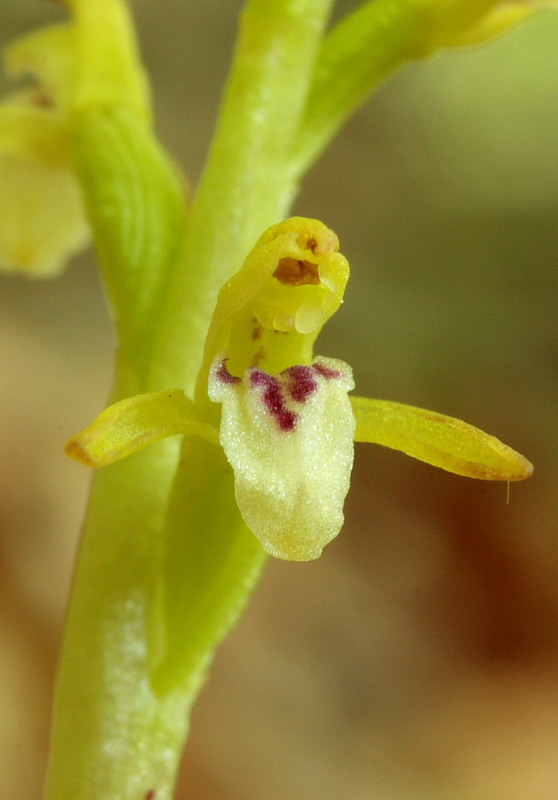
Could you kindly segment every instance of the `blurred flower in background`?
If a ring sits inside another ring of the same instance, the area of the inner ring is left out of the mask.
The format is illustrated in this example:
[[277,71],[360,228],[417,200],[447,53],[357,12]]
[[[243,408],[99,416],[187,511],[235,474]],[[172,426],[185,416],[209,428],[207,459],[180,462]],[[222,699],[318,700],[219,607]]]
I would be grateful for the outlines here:
[[[319,350],[352,363],[360,393],[431,407],[480,425],[528,456],[537,466],[533,480],[512,488],[508,505],[504,486],[473,482],[437,471],[381,448],[358,447],[343,535],[313,564],[272,563],[237,631],[221,646],[210,680],[194,712],[193,734],[185,755],[188,776],[177,796],[216,800],[338,799],[435,800],[558,800],[558,586],[558,449],[556,415],[558,348],[558,225],[558,102],[557,16],[545,13],[489,47],[445,55],[403,70],[356,116],[311,174],[294,212],[322,219],[339,234],[353,271],[344,306],[324,331]],[[103,407],[110,380],[112,337],[93,265],[83,256],[56,283],[38,284],[3,276],[0,294],[2,434],[0,520],[0,674],[2,697],[0,769],[5,794],[14,800],[40,798],[56,652],[89,475],[63,459],[62,443]],[[161,136],[194,179],[199,174],[232,46],[239,2],[191,2],[154,7],[149,0],[134,2],[146,62],[152,74]],[[63,14],[56,4],[4,1],[0,6],[5,40]]]
[[74,44],[69,27],[54,27],[29,34],[8,45],[2,54],[8,77],[23,84],[7,94],[0,102],[0,270],[20,271],[30,276],[41,277],[59,274],[69,258],[85,248],[90,238],[80,186],[74,174],[70,142],[68,97],[70,90],[66,76],[75,71]]

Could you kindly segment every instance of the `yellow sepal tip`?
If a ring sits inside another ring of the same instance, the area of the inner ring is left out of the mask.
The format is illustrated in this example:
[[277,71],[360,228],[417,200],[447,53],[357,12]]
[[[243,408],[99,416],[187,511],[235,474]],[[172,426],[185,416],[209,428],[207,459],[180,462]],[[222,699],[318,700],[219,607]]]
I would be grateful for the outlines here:
[[476,479],[514,481],[526,479],[533,474],[533,465],[524,457],[494,437],[461,420],[431,411],[398,403],[351,396],[351,403],[356,421],[355,441],[375,443],[399,450],[412,457],[454,473]]
[[182,390],[175,389],[163,392],[140,394],[120,401],[110,406],[99,415],[94,422],[67,442],[64,449],[67,456],[89,467],[99,468],[112,464],[154,442],[171,435],[182,434],[201,436],[217,444],[219,440],[218,432],[205,422],[192,402],[187,398]]

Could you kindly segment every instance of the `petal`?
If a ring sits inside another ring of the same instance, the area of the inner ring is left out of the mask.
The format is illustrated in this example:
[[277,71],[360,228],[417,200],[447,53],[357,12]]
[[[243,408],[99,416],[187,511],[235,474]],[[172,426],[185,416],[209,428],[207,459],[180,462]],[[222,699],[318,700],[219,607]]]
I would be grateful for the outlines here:
[[423,409],[397,403],[357,397],[352,397],[351,402],[356,421],[355,441],[376,443],[398,450],[425,462],[457,474],[479,479],[512,481],[525,479],[532,474],[533,468],[529,461],[494,437],[460,420]]
[[69,258],[87,245],[89,238],[89,228],[86,221],[81,192],[73,172],[67,167],[0,151],[0,269],[20,271],[32,276],[50,276],[59,273]]
[[10,77],[15,78],[31,76],[37,79],[44,102],[60,107],[67,108],[74,84],[76,72],[76,54],[77,36],[71,25],[59,24],[38,29],[13,41],[4,49],[4,58],[6,70]]
[[68,95],[74,61],[74,36],[68,26],[56,26],[36,32],[16,41],[6,51],[7,67],[14,76],[29,74],[41,80],[39,86],[10,94],[0,105],[0,270],[20,271],[32,276],[51,276],[60,272],[68,259],[88,244],[89,236],[81,190],[73,170],[69,123],[63,100]]
[[52,106],[43,105],[47,102],[39,89],[32,89],[12,93],[0,102],[0,152],[8,153],[54,164],[71,164],[70,136],[65,116]]
[[206,424],[194,405],[184,394],[182,390],[176,389],[163,392],[141,394],[120,401],[106,408],[92,424],[69,440],[65,446],[65,451],[68,456],[89,467],[101,467],[109,465],[165,437],[178,434],[198,435],[218,444],[218,433]]
[[343,504],[348,488],[353,459],[354,418],[347,393],[354,386],[350,367],[338,360],[319,358],[310,366],[294,366],[273,377],[258,368],[247,369],[242,379],[231,376],[222,357],[214,362],[210,375],[209,390],[211,400],[222,403],[220,440],[228,459],[234,469],[236,499],[243,518],[271,555],[290,560],[309,560],[319,557],[323,547],[337,535],[343,523]]

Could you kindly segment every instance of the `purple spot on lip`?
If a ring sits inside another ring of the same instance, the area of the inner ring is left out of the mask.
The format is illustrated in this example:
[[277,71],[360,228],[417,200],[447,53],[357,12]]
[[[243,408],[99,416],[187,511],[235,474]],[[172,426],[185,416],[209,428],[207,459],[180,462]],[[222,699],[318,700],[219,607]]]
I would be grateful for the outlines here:
[[[253,367],[250,373],[250,385],[254,388],[258,387],[262,388],[261,399],[267,411],[275,420],[280,430],[287,432],[293,431],[296,427],[299,415],[288,407],[286,401],[303,404],[318,390],[318,374],[326,380],[342,378],[343,372],[328,367],[319,362],[311,366],[299,365],[288,368],[277,376],[272,376],[260,369]],[[228,377],[227,382],[238,382],[227,372]]]
[[274,417],[281,431],[289,432],[294,430],[296,426],[297,415],[286,407],[281,384],[277,378],[270,375],[259,369],[253,369],[250,376],[250,382],[253,387],[263,387],[262,398],[264,404],[269,413]]
[[314,378],[312,367],[304,366],[294,366],[284,371],[289,377],[289,393],[292,400],[301,403],[305,403],[308,398],[317,390],[317,384]]
[[319,373],[323,377],[327,380],[337,378],[343,377],[342,372],[332,369],[328,367],[322,363],[318,362],[313,364],[313,369]]
[[223,383],[228,384],[237,384],[241,382],[241,379],[230,374],[228,370],[225,362],[223,360],[220,364],[216,370],[216,375],[217,379]]

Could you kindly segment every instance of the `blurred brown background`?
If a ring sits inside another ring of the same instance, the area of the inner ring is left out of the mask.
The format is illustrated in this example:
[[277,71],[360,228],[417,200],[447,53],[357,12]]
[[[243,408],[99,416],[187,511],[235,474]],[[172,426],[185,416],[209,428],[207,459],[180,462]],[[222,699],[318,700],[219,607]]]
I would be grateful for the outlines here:
[[[558,438],[557,434],[558,360],[558,14],[547,13],[489,47],[412,66],[392,79],[348,126],[311,173],[294,211],[321,218],[337,232],[354,271],[344,307],[323,333],[317,352],[343,358],[354,366],[358,392],[420,405],[461,417],[488,430],[527,455],[537,465],[533,480],[512,487],[508,505],[505,485],[480,483],[446,474],[381,448],[358,445],[345,529],[320,560],[306,565],[271,562],[242,623],[219,651],[211,677],[196,708],[177,797],[188,800],[558,800]],[[59,281],[40,283],[9,276],[0,278],[0,429],[0,786],[10,800],[39,800],[45,762],[51,691],[72,565],[89,475],[63,458],[61,443],[102,408],[110,382],[113,341],[92,259],[84,257],[74,263]],[[144,57],[152,75],[161,137],[194,181],[199,175],[234,37],[240,0],[135,0]],[[60,19],[63,8],[40,0],[0,0],[0,35],[4,41],[46,19]]]

